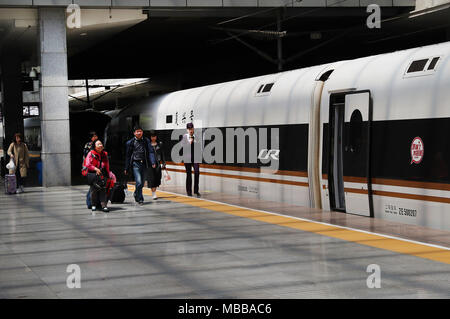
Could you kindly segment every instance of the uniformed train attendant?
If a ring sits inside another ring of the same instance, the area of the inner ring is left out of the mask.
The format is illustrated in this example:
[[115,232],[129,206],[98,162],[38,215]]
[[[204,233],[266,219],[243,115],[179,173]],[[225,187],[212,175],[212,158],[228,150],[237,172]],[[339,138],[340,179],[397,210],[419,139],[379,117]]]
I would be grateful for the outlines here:
[[200,162],[196,162],[196,156],[194,156],[195,145],[199,143],[198,139],[194,133],[194,127],[193,123],[187,123],[187,134],[184,134],[182,141],[183,149],[183,158],[184,164],[186,171],[186,191],[188,196],[192,196],[192,168],[194,168],[194,193],[197,197],[201,197],[199,190]]
[[155,131],[151,130],[150,132],[151,146],[154,152],[156,160],[156,166],[149,168],[149,174],[148,185],[152,190],[153,199],[156,200],[157,198],[156,192],[156,188],[160,186],[161,182],[162,174],[162,169],[165,169],[166,164],[165,161],[163,146],[163,143],[157,140],[157,136]]

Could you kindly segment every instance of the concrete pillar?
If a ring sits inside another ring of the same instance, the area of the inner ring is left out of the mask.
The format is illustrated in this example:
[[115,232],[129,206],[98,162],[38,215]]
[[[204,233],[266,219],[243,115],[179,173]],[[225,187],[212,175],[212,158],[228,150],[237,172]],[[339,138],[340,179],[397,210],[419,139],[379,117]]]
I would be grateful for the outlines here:
[[2,107],[3,120],[5,131],[4,130],[5,142],[4,148],[6,151],[12,141],[14,134],[19,132],[23,134],[24,132],[23,117],[23,101],[21,75],[21,60],[13,46],[4,49],[1,59],[1,64],[2,102],[3,100]]
[[41,70],[41,86],[40,90],[41,98],[41,125],[42,151],[41,155],[43,167],[43,187],[58,186],[67,186],[71,185],[71,165],[70,142],[69,110],[68,93],[68,79],[66,33],[66,24],[65,10],[60,8],[50,8],[39,8],[39,54]]

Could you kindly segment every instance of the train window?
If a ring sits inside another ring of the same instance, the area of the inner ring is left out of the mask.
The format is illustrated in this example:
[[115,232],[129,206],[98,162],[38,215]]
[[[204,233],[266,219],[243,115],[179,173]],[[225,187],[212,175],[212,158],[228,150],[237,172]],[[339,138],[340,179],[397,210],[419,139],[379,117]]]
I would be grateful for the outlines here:
[[422,60],[417,60],[412,62],[408,69],[407,73],[418,72],[423,71],[429,59],[420,59]]
[[360,149],[362,140],[362,126],[363,120],[361,112],[358,110],[353,111],[353,112],[351,116],[350,123],[350,151],[356,153]]
[[167,115],[166,118],[166,123],[172,123],[173,121],[173,116],[171,115]]
[[274,85],[274,83],[270,83],[265,85],[263,91],[261,92],[265,93],[270,92],[272,88]]
[[270,92],[273,87],[275,83],[266,83],[268,84],[263,84],[259,86],[257,93],[254,95],[258,97],[266,96],[270,95]]
[[436,66],[436,65],[440,58],[438,57],[434,57],[436,58],[433,58],[427,70],[430,71],[430,70],[434,70]]

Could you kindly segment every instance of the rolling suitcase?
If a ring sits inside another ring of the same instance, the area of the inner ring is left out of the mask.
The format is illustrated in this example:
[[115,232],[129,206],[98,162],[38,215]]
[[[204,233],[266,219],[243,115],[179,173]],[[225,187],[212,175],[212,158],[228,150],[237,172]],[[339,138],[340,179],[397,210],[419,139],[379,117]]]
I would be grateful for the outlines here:
[[16,180],[16,175],[12,174],[6,174],[5,177],[5,193],[8,194],[16,194],[17,187]]
[[126,186],[122,184],[115,184],[111,191],[110,198],[111,203],[123,203],[125,200],[125,190]]

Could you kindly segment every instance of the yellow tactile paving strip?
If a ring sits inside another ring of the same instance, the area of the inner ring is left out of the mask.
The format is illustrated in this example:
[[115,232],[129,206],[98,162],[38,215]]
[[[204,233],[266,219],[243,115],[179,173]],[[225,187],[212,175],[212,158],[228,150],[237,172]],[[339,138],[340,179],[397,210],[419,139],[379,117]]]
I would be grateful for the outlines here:
[[[450,249],[442,248],[390,237],[334,226],[287,216],[283,216],[251,209],[238,207],[237,206],[184,196],[166,192],[158,191],[156,196],[163,197],[171,201],[181,203],[192,206],[259,221],[309,232],[356,243],[368,246],[382,249],[398,253],[405,254],[440,262],[450,264]],[[143,193],[146,195],[151,195],[151,189],[144,188]],[[135,186],[129,185],[128,190],[133,191]]]

